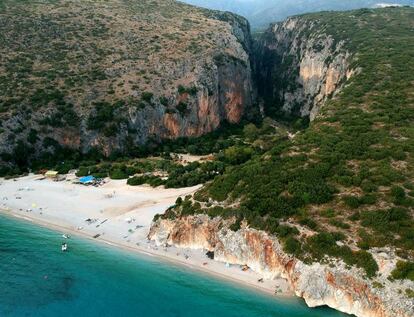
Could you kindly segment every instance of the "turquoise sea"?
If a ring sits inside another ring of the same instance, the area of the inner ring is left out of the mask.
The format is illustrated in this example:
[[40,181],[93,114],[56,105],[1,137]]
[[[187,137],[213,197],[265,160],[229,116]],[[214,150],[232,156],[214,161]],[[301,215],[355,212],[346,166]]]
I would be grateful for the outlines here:
[[62,241],[61,234],[23,221],[0,216],[0,316],[22,317],[27,316],[65,316],[96,317],[111,316],[174,317],[178,316],[249,317],[261,316],[288,317],[343,317],[346,316],[326,308],[309,310],[301,300],[291,299],[280,299],[195,271],[143,255],[136,255],[80,238],[69,239],[70,252],[62,253],[59,248]]

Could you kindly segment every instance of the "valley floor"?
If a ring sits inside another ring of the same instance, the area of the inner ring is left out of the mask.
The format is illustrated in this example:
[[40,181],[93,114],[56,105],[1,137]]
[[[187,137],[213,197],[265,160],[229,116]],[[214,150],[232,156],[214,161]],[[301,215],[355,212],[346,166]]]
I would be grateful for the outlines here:
[[[124,181],[111,180],[99,187],[85,186],[73,183],[74,175],[63,181],[55,181],[36,175],[30,175],[25,177],[9,180],[0,180],[0,212],[13,216],[25,219],[56,230],[64,234],[72,234],[79,235],[130,251],[145,253],[152,256],[156,256],[222,277],[246,285],[251,286],[269,293],[287,296],[294,295],[284,279],[257,281],[262,277],[251,270],[243,271],[240,266],[230,266],[208,259],[204,252],[199,250],[179,249],[174,247],[162,248],[156,247],[153,242],[148,241],[147,236],[152,220],[155,214],[164,212],[169,206],[173,205],[177,197],[191,194],[199,188],[198,186],[190,188],[176,189],[153,188],[145,186],[130,187]],[[70,252],[70,238],[68,242]]]

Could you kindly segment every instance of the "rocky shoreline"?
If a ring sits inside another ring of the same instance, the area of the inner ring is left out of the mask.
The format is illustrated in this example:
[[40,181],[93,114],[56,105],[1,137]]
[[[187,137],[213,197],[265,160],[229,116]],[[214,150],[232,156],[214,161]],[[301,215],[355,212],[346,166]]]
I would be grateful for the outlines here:
[[286,279],[297,296],[303,298],[309,307],[314,307],[326,305],[339,311],[360,317],[408,317],[413,316],[414,308],[414,299],[409,299],[404,296],[402,291],[408,287],[413,287],[413,281],[391,281],[387,279],[391,268],[395,265],[397,257],[390,249],[370,250],[381,269],[375,279],[368,279],[364,276],[363,271],[354,267],[348,267],[342,262],[335,259],[326,259],[326,263],[317,263],[307,264],[285,253],[278,239],[263,232],[245,227],[236,232],[228,229],[228,224],[219,217],[212,219],[205,215],[196,215],[173,220],[165,219],[159,219],[152,224],[148,238],[160,245],[172,245],[177,247],[208,250],[214,253],[214,260],[232,264],[245,265],[265,278],[270,279],[281,277]]

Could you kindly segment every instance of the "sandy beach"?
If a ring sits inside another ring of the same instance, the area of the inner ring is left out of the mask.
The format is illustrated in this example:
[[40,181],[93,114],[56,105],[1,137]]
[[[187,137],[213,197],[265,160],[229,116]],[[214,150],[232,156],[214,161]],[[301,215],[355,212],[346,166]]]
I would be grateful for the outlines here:
[[[18,217],[55,230],[62,234],[79,235],[103,243],[135,252],[143,253],[177,263],[249,286],[265,292],[282,296],[293,296],[287,282],[283,279],[258,281],[262,277],[251,270],[243,271],[240,266],[227,266],[223,263],[208,259],[203,250],[179,249],[174,247],[162,248],[157,247],[154,243],[147,240],[147,236],[153,218],[155,214],[164,212],[169,206],[173,205],[177,197],[194,193],[199,187],[176,189],[152,188],[147,186],[140,186],[132,187],[127,185],[125,180],[110,180],[100,187],[86,186],[73,183],[74,175],[68,176],[66,180],[57,182],[38,175],[29,176],[8,180],[0,179],[0,212],[11,216]],[[68,242],[70,249],[70,238]],[[60,244],[55,247],[60,248]]]

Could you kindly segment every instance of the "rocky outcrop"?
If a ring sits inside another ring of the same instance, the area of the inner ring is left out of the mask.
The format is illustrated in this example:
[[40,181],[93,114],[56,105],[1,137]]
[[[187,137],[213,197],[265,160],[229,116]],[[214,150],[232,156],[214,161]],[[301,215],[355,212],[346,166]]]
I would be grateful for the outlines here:
[[326,259],[327,264],[316,263],[306,264],[284,252],[280,243],[276,238],[263,232],[245,227],[236,232],[229,230],[227,222],[217,218],[212,219],[205,215],[195,215],[174,220],[160,219],[153,223],[149,235],[149,239],[154,240],[157,244],[213,251],[215,260],[232,264],[246,265],[269,280],[278,277],[286,278],[296,295],[304,299],[310,307],[326,305],[343,312],[360,317],[412,317],[414,310],[414,300],[404,296],[402,292],[407,288],[412,287],[414,283],[409,281],[390,281],[386,278],[389,274],[389,267],[395,265],[396,257],[390,250],[370,250],[380,265],[380,273],[375,279],[371,280],[364,277],[363,273],[360,269],[347,267],[340,261],[332,259]]
[[[125,122],[115,137],[108,138],[101,134],[90,131],[84,126],[82,138],[82,150],[86,152],[93,145],[103,148],[108,145],[108,153],[116,149],[123,149],[125,138],[129,137],[135,144],[143,144],[149,140],[175,139],[181,137],[197,137],[213,131],[219,127],[223,122],[238,123],[252,105],[252,86],[249,54],[240,47],[238,58],[230,57],[220,53],[207,59],[188,65],[184,65],[189,61],[183,61],[183,65],[175,67],[183,69],[182,77],[192,76],[181,86],[193,88],[196,92],[192,93],[175,91],[168,97],[170,106],[166,107],[157,97],[153,98],[151,106],[143,108],[131,107],[118,112],[125,117]],[[233,38],[233,45],[242,45]],[[192,68],[191,73],[185,73],[188,68]]]
[[346,49],[343,41],[337,41],[333,36],[326,34],[322,30],[313,28],[313,21],[298,17],[288,18],[285,22],[272,25],[267,31],[257,46],[257,56],[256,64],[258,81],[262,84],[258,86],[260,95],[264,98],[267,107],[272,111],[282,111],[289,114],[308,116],[313,120],[326,100],[336,94],[340,89],[343,83],[352,76],[353,72],[350,68],[350,54]]

